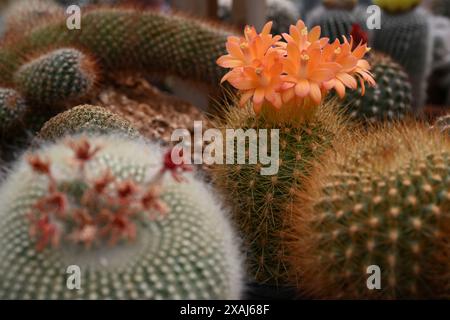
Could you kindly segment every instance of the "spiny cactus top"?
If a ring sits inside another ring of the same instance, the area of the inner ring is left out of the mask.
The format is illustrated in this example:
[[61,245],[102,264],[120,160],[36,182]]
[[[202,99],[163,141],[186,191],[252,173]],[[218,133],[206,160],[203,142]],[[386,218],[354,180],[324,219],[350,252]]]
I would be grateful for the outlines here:
[[320,38],[320,27],[315,27],[309,32],[304,23],[300,19],[295,26],[291,26],[290,33],[282,35],[288,43],[280,42],[282,36],[272,36],[270,32],[272,23],[267,23],[259,35],[253,27],[246,26],[243,38],[233,37],[228,38],[227,47],[229,54],[218,59],[218,64],[223,67],[233,69],[221,80],[230,82],[234,87],[240,90],[241,96],[240,104],[244,105],[252,98],[254,110],[258,113],[263,109],[275,110],[275,114],[281,109],[286,110],[288,105],[292,105],[294,110],[289,116],[301,116],[302,112],[320,104],[327,92],[334,88],[342,98],[345,94],[346,88],[356,89],[359,81],[364,91],[365,80],[371,85],[376,84],[370,72],[370,65],[363,58],[368,49],[366,44],[355,44],[352,39],[349,43],[345,38],[342,44],[337,40],[330,45],[327,38]]
[[171,16],[158,13],[148,10],[141,10],[126,8],[108,8],[97,7],[89,9],[83,9],[81,18],[82,24],[81,29],[69,30],[66,25],[66,17],[59,19],[51,19],[47,24],[40,24],[28,32],[22,33],[16,32],[0,49],[0,79],[2,83],[10,83],[13,75],[23,62],[22,57],[37,52],[45,52],[56,47],[69,46],[81,48],[98,60],[100,66],[109,73],[121,71],[146,72],[154,72],[173,75],[209,84],[218,83],[224,72],[215,63],[216,59],[225,53],[225,46],[226,38],[231,32],[223,28],[203,22],[178,16]]
[[414,8],[419,5],[422,1],[423,0],[374,0],[374,4],[378,5],[379,6],[383,9],[391,13],[400,13],[408,11]]
[[[0,190],[0,299],[77,299],[223,299],[240,298],[241,278],[238,250],[233,238],[233,233],[223,212],[206,187],[187,172],[190,168],[172,161],[172,151],[165,153],[156,145],[109,135],[92,137],[75,137],[57,142],[25,156],[16,166]],[[79,267],[80,274],[78,291],[69,289],[67,269],[71,266]]]
[[[450,297],[450,259],[449,230],[450,212],[450,141],[437,132],[432,131],[421,124],[413,123],[408,125],[400,124],[385,126],[359,139],[349,139],[319,165],[305,184],[305,189],[298,193],[298,201],[294,202],[294,218],[290,220],[292,229],[286,236],[293,281],[299,276],[298,288],[317,298],[376,299],[445,298]],[[380,286],[376,289],[370,286],[379,282],[369,278],[377,267]]]

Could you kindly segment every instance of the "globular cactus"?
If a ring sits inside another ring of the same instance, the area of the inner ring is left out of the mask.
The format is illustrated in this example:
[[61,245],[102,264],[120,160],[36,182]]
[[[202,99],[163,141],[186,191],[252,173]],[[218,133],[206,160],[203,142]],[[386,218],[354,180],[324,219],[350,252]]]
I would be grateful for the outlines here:
[[[266,130],[270,136],[267,141],[259,139],[258,150],[270,150],[269,155],[276,156],[276,151],[271,147],[275,142],[279,152],[275,160],[279,169],[274,174],[264,175],[260,170],[268,165],[262,164],[260,157],[256,164],[250,164],[249,154],[246,155],[244,164],[238,164],[238,155],[236,149],[233,158],[235,164],[215,165],[212,170],[215,183],[225,196],[232,207],[234,220],[244,239],[248,249],[246,258],[249,272],[255,281],[262,283],[278,284],[283,283],[286,273],[286,267],[282,259],[286,252],[281,242],[283,232],[287,226],[284,222],[285,217],[291,215],[289,207],[297,190],[303,186],[303,179],[310,174],[311,164],[319,158],[326,150],[332,146],[334,140],[345,128],[343,121],[334,111],[338,107],[332,102],[323,105],[308,122],[300,124],[295,122],[274,123],[272,119],[262,115],[258,116],[246,109],[233,108],[226,113],[225,120],[217,125],[219,128],[239,130],[255,130],[255,134],[259,135]],[[276,135],[272,129],[279,130]],[[245,146],[250,146],[250,142],[246,142]]]
[[2,135],[20,123],[26,113],[28,108],[26,103],[22,96],[16,91],[12,89],[4,88],[0,88],[0,133]]
[[57,105],[63,102],[66,104],[74,101],[78,101],[92,92],[98,79],[98,73],[96,65],[93,59],[79,50],[71,48],[61,48],[39,56],[22,65],[15,74],[13,79],[17,89],[31,104],[35,103],[45,105]]
[[[238,248],[225,214],[207,187],[185,170],[183,165],[175,165],[171,160],[171,152],[164,154],[156,145],[109,135],[105,136],[76,137],[44,147],[20,160],[2,186],[0,192],[0,298],[6,299],[238,299],[241,292],[241,272]],[[69,286],[70,268],[78,269],[81,275],[78,289]]]
[[131,137],[137,137],[139,134],[130,122],[119,116],[101,107],[89,105],[80,105],[57,115],[44,124],[38,135],[39,139],[50,140],[57,140],[67,135],[79,134],[87,132],[101,134],[111,133],[122,134]]
[[307,17],[306,22],[309,28],[313,28],[315,26],[321,26],[322,35],[329,38],[331,43],[332,42],[337,39],[341,41],[343,36],[349,37],[354,24],[358,22],[357,16],[354,13],[354,8],[357,1],[336,1],[324,0],[322,5],[310,12]]
[[422,1],[423,0],[374,0],[373,2],[384,10],[393,13],[406,12],[411,10],[418,6]]
[[[299,11],[296,5],[290,0],[267,0],[267,7],[266,20],[273,21],[273,29],[274,33],[281,33],[289,31],[289,26],[296,23],[300,16]],[[231,17],[232,1],[228,0],[220,0],[219,5],[218,14],[220,19],[224,21],[231,22]]]
[[364,96],[361,95],[361,89],[354,91],[348,93],[342,103],[346,108],[349,115],[352,119],[365,121],[373,123],[378,121],[402,119],[412,112],[412,90],[408,75],[401,66],[385,55],[374,52],[367,57],[372,67],[372,72],[377,83],[376,87],[370,87],[365,90]]
[[13,76],[23,63],[22,56],[32,54],[36,52],[44,52],[56,47],[71,47],[82,48],[98,62],[100,68],[107,74],[115,74],[122,71],[133,72],[151,72],[171,75],[208,84],[217,84],[223,75],[223,70],[215,64],[216,59],[225,52],[225,44],[227,36],[231,33],[223,28],[180,16],[170,16],[147,10],[141,10],[126,8],[104,8],[100,7],[82,11],[82,29],[69,30],[66,25],[66,19],[53,20],[30,31],[23,34],[15,34],[13,38],[6,42],[0,50],[0,81],[6,84],[12,82]]
[[292,207],[291,230],[286,233],[286,246],[290,256],[286,261],[291,268],[293,282],[298,281],[299,291],[313,298],[356,299],[393,299],[448,298],[450,293],[449,229],[450,215],[450,142],[437,132],[430,131],[423,124],[414,123],[383,127],[361,138],[356,134],[334,152],[326,155],[322,164],[315,166],[314,173],[306,183],[304,190],[298,193]]
[[427,80],[431,72],[432,54],[433,49],[431,32],[429,18],[429,14],[424,10],[419,8],[403,13],[393,14],[382,11],[382,28],[379,30],[374,30],[374,40],[373,49],[387,54],[397,62],[403,66],[410,77],[413,90],[413,106],[416,111],[420,112],[425,104],[426,100]]

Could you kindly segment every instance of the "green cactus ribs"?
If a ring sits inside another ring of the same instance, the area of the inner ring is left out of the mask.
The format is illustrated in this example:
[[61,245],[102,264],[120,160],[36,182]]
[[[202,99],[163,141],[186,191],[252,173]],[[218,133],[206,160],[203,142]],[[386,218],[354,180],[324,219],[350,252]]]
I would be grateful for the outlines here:
[[[364,137],[357,143],[347,142],[348,146],[341,149],[316,168],[314,180],[310,179],[304,192],[299,193],[288,245],[292,256],[288,259],[296,273],[291,277],[301,276],[302,281],[299,290],[304,291],[316,298],[357,299],[436,299],[449,297],[450,281],[448,277],[450,264],[447,258],[450,252],[448,241],[450,216],[450,195],[449,191],[450,173],[450,143],[439,134],[418,123],[409,125],[399,124],[383,128]],[[379,267],[382,286],[380,290],[370,290],[367,285],[368,276],[367,269],[370,265]]]
[[[242,289],[239,250],[231,228],[222,209],[203,182],[195,179],[187,166],[170,162],[171,150],[163,151],[155,144],[112,135],[71,137],[43,147],[21,159],[0,190],[0,298],[7,299],[239,299]],[[68,266],[77,266],[80,271],[80,290],[70,290],[67,286]]]
[[[333,105],[327,104],[320,109],[310,120],[300,124],[296,123],[276,123],[265,116],[255,116],[250,110],[237,108],[227,111],[226,120],[218,127],[230,129],[254,130],[258,135],[261,129],[270,132],[274,129],[279,130],[279,167],[277,173],[273,175],[261,175],[262,163],[250,164],[248,153],[244,164],[238,164],[237,153],[235,153],[235,164],[221,165],[215,166],[212,171],[216,184],[224,193],[233,209],[233,216],[237,226],[244,236],[248,248],[247,259],[247,264],[250,274],[257,282],[274,284],[283,283],[286,272],[286,267],[281,260],[285,253],[280,241],[286,225],[283,218],[290,215],[290,207],[295,191],[302,187],[303,178],[309,174],[311,163],[317,160],[324,151],[331,147],[333,139],[343,130],[342,121],[333,111]],[[267,150],[271,150],[272,138],[267,143]],[[260,140],[258,150],[265,149]],[[246,147],[250,146],[247,140]]]
[[25,96],[28,101],[45,105],[61,105],[61,104],[79,100],[88,95],[93,89],[98,79],[98,73],[96,65],[92,58],[76,49],[70,48],[61,48],[42,55],[21,66],[14,75],[14,82],[18,90]]
[[401,66],[385,55],[376,52],[369,55],[368,60],[372,67],[372,72],[377,83],[376,87],[369,87],[365,89],[365,94],[361,96],[361,89],[347,92],[342,104],[347,107],[347,111],[352,119],[366,121],[372,123],[379,121],[391,121],[405,118],[408,114],[412,114],[412,90],[408,75]]
[[123,134],[132,137],[137,137],[139,134],[130,122],[104,108],[90,105],[81,105],[59,114],[51,119],[43,126],[38,135],[39,138],[52,141],[63,137],[67,135],[81,134],[87,132],[102,134],[110,133]]
[[98,60],[101,67],[109,74],[121,71],[148,72],[154,72],[173,75],[183,78],[208,84],[213,83],[219,83],[224,71],[215,64],[217,58],[225,53],[226,38],[231,33],[224,29],[195,20],[177,16],[170,16],[148,11],[140,11],[132,9],[121,9],[95,8],[84,12],[82,17],[83,25],[82,30],[68,30],[65,21],[53,22],[38,27],[23,35],[18,35],[11,41],[0,49],[0,65],[3,71],[0,80],[6,83],[11,82],[13,75],[21,65],[21,55],[44,51],[56,47],[72,46],[81,48]]

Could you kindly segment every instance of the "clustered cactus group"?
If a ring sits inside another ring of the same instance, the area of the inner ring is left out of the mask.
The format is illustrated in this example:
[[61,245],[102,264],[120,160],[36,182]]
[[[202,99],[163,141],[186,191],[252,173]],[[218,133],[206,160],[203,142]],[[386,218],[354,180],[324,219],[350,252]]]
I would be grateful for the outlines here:
[[[83,9],[81,30],[68,30],[62,9],[52,1],[33,0],[33,5],[15,4],[9,11],[4,38],[0,47],[0,158],[5,152],[4,143],[25,149],[12,163],[0,186],[0,299],[244,299],[246,283],[294,288],[299,297],[346,299],[446,298],[450,297],[449,262],[450,167],[449,116],[444,116],[429,126],[417,117],[425,103],[431,51],[430,14],[417,7],[419,0],[375,1],[382,9],[383,30],[366,34],[357,1],[322,1],[322,5],[307,14],[306,20],[283,26],[284,20],[274,24],[286,33],[272,31],[273,23],[267,23],[260,32],[248,25],[240,37],[233,29],[187,17],[118,6],[94,6]],[[142,136],[132,121],[125,120],[110,108],[91,105],[103,87],[122,77],[173,76],[211,87],[214,94],[222,93],[208,126],[228,137],[228,131],[244,133],[246,138],[233,140],[246,151],[228,150],[219,163],[194,169],[179,146],[162,147],[162,143]],[[373,265],[380,270],[382,288],[372,290],[367,286],[368,270]],[[71,265],[81,269],[80,289],[71,291],[67,285]],[[276,155],[274,172],[266,175],[264,154]],[[17,143],[25,136],[31,137],[26,144]]]

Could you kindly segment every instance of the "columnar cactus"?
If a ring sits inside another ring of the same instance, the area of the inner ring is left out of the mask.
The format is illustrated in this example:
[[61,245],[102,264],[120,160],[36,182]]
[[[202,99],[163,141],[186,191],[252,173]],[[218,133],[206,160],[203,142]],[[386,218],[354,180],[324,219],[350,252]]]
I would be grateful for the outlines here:
[[[363,88],[366,81],[371,85],[375,84],[370,71],[370,64],[362,58],[368,50],[366,44],[344,41],[331,44],[324,38],[320,38],[320,27],[309,30],[301,20],[295,25],[290,28],[290,34],[283,35],[287,43],[281,42],[281,37],[271,35],[271,23],[266,24],[259,35],[252,26],[245,29],[243,38],[229,38],[227,45],[230,54],[218,58],[218,64],[231,69],[223,78],[240,91],[240,99],[234,103],[244,109],[232,108],[225,113],[225,121],[217,126],[226,129],[241,129],[254,138],[237,143],[249,147],[248,153],[239,155],[239,150],[227,150],[227,165],[220,165],[214,170],[215,180],[234,206],[234,217],[246,238],[249,270],[257,282],[282,282],[286,271],[282,258],[285,253],[280,239],[285,229],[284,218],[291,214],[289,206],[297,189],[302,187],[302,179],[309,175],[311,165],[347,130],[345,123],[335,112],[336,106],[333,102],[324,103],[327,93],[333,89],[343,98],[347,89],[356,89],[359,83]],[[273,170],[264,172],[267,160],[263,155],[270,150]],[[227,145],[231,142],[227,134]],[[234,160],[230,165],[229,156]],[[343,61],[349,62],[345,67]]]
[[[305,188],[297,194],[292,207],[291,230],[287,231],[286,242],[290,256],[286,261],[290,267],[292,281],[298,281],[299,290],[314,298],[376,299],[448,298],[450,291],[450,264],[448,257],[450,253],[448,224],[450,217],[450,142],[438,133],[429,130],[421,124],[415,124],[384,127],[360,139],[350,139],[327,156],[322,164],[315,166],[314,173],[305,184]],[[380,278],[380,288],[371,290],[368,284],[377,285],[376,277]]]
[[308,14],[306,22],[309,27],[320,26],[323,36],[328,37],[331,43],[332,42],[337,39],[341,41],[343,36],[349,37],[352,29],[353,24],[357,23],[358,20],[354,13],[354,8],[357,2],[352,0],[348,1],[324,0],[322,6],[318,7]]
[[[208,188],[186,171],[184,165],[174,165],[170,151],[164,155],[157,145],[113,136],[76,137],[44,147],[21,159],[0,189],[0,298],[6,299],[238,299],[242,290],[239,254],[232,231],[223,211]],[[79,290],[70,290],[67,285],[70,281],[69,267],[79,268],[81,276]]]
[[393,14],[383,11],[382,16],[382,29],[374,31],[374,40],[373,49],[387,54],[403,66],[410,77],[413,90],[413,106],[416,111],[420,111],[426,101],[427,79],[431,71],[432,53],[433,49],[431,31],[430,32],[429,14],[424,10],[419,8],[406,12],[402,12]]
[[[271,135],[266,142],[259,140],[258,150],[270,150],[272,156],[276,155],[275,150],[271,149],[273,145],[279,146],[278,157],[274,160],[279,166],[275,174],[266,175],[262,174],[261,168],[268,166],[259,160],[256,164],[250,163],[250,153],[245,158],[245,163],[238,163],[238,155],[236,150],[233,156],[234,164],[219,165],[213,166],[212,173],[216,184],[225,195],[233,210],[233,217],[248,246],[247,257],[247,263],[250,274],[257,282],[277,284],[284,281],[287,268],[282,261],[286,251],[281,242],[283,232],[287,226],[284,222],[285,217],[291,214],[290,208],[295,192],[303,186],[303,179],[310,174],[311,164],[318,160],[325,150],[332,147],[333,141],[339,137],[345,129],[343,121],[335,112],[337,106],[332,103],[328,103],[321,107],[315,114],[313,118],[302,124],[295,123],[274,123],[270,118],[263,116],[256,116],[251,110],[234,108],[228,111],[223,122],[218,124],[223,130],[232,129],[254,130],[256,136],[266,131]],[[272,130],[279,130],[278,134],[274,135]]]
[[66,25],[66,19],[52,20],[47,24],[38,27],[24,34],[15,34],[0,50],[0,66],[3,71],[0,76],[0,80],[4,83],[12,82],[13,76],[23,63],[21,56],[45,51],[57,47],[81,47],[90,55],[97,60],[102,70],[109,74],[122,71],[151,72],[170,74],[191,80],[206,83],[218,83],[223,73],[222,69],[216,66],[215,61],[225,50],[226,39],[230,32],[218,27],[202,22],[178,16],[169,16],[149,11],[142,11],[126,8],[113,9],[101,7],[83,11],[82,20],[82,28],[78,30],[69,30]]
[[98,79],[98,73],[96,65],[92,58],[77,49],[69,48],[62,48],[42,55],[21,66],[14,75],[14,82],[18,91],[31,103],[39,103],[45,105],[58,105],[62,102],[67,103],[80,100],[91,93]]
[[412,112],[412,91],[408,76],[402,67],[387,56],[374,52],[367,57],[372,66],[372,72],[377,83],[375,87],[367,88],[363,97],[360,90],[349,92],[342,103],[346,108],[349,114],[352,119],[373,122],[388,120],[402,119]]
[[104,108],[90,105],[81,105],[59,114],[51,119],[43,126],[38,135],[39,138],[46,140],[56,140],[65,136],[86,132],[107,134],[105,133],[112,133],[123,134],[132,137],[138,137],[138,132],[137,131],[130,122]]

